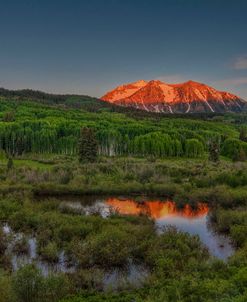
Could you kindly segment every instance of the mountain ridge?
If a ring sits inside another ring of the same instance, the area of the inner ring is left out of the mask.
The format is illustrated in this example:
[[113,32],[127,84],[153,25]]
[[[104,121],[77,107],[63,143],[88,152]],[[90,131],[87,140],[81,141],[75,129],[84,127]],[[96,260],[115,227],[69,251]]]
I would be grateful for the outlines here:
[[216,89],[205,84],[190,80],[184,83],[170,84],[157,80],[148,81],[140,80],[135,82],[121,85],[106,93],[101,99],[117,105],[134,107],[140,109],[153,112],[174,113],[190,113],[217,112],[221,113],[228,112],[239,112],[247,110],[247,102],[239,97],[228,92],[216,90]]

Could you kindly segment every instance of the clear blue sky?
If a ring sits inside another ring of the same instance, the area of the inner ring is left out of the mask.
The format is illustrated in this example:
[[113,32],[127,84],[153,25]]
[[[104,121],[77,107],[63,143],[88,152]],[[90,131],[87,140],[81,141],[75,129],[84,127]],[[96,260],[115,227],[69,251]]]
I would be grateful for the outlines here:
[[247,99],[247,0],[162,0],[53,0],[0,0],[0,86],[8,88],[30,88],[63,93],[81,93],[99,97],[106,91],[121,83],[134,81],[140,79],[160,79],[169,82],[182,82],[190,79],[207,83],[219,89],[231,91]]

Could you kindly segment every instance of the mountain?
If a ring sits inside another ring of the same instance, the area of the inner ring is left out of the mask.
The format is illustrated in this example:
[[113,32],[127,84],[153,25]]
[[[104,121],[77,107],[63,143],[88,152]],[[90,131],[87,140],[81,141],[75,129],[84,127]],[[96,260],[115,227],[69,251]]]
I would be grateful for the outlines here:
[[90,112],[116,112],[126,114],[133,117],[158,117],[155,113],[136,109],[132,107],[119,106],[113,103],[101,100],[97,98],[85,95],[69,94],[60,94],[48,93],[36,90],[28,89],[15,90],[11,90],[3,88],[0,88],[0,108],[1,106],[1,101],[8,100],[8,102],[16,103],[16,105],[26,102],[37,103],[55,107],[60,108],[69,109],[71,108],[84,110]]
[[100,99],[111,103],[123,106],[128,106],[152,112],[177,113],[209,113],[240,112],[247,109],[247,102],[239,97],[227,92],[222,92],[204,84],[193,81],[177,84],[169,84],[156,80],[147,81],[141,80],[136,82],[122,85],[107,93]]

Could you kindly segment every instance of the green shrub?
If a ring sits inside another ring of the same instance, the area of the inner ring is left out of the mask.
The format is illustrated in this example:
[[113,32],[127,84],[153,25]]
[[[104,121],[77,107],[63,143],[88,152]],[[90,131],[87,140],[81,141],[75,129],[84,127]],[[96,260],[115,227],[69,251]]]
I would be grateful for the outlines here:
[[57,262],[58,260],[58,255],[59,251],[56,243],[54,242],[49,242],[48,244],[42,247],[39,247],[39,253],[43,259],[49,262]]
[[[208,258],[208,254],[207,250],[203,247],[198,236],[189,236],[189,234],[178,232],[174,227],[168,227],[165,232],[154,240],[149,246],[146,252],[145,260],[147,264],[166,277],[171,276],[176,273],[177,270],[181,271],[185,269],[191,259],[196,260],[199,264],[199,262]],[[184,261],[185,257],[187,259],[185,263]]]
[[[242,247],[247,241],[247,222],[246,225],[232,225],[230,228],[230,235],[231,237],[234,241],[237,246]],[[246,214],[246,218],[247,220],[247,216]]]
[[15,274],[13,278],[12,285],[13,292],[15,297],[18,302],[39,302],[44,289],[43,282],[43,278],[40,271],[35,267],[32,265],[27,265],[18,270]]
[[72,290],[72,286],[68,277],[64,274],[59,274],[55,275],[50,275],[46,278],[44,278],[43,283],[43,289],[42,294],[40,298],[42,302],[55,302],[60,301],[60,299],[64,298],[70,294]]
[[85,241],[78,243],[74,246],[76,258],[80,261],[80,265],[88,267],[96,265],[103,267],[110,268],[116,266],[123,266],[127,264],[131,256],[132,247],[130,238],[127,233],[121,230],[114,227],[115,228],[105,228],[100,232],[86,239]]

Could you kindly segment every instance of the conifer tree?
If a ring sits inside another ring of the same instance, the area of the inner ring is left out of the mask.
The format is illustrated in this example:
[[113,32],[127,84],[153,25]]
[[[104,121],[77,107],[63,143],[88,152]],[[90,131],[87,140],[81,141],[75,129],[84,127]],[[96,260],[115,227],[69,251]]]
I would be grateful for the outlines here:
[[80,138],[78,143],[79,161],[82,162],[93,162],[96,160],[98,151],[98,145],[95,134],[93,129],[85,127],[81,129]]

